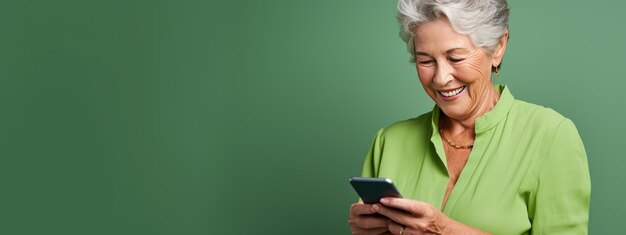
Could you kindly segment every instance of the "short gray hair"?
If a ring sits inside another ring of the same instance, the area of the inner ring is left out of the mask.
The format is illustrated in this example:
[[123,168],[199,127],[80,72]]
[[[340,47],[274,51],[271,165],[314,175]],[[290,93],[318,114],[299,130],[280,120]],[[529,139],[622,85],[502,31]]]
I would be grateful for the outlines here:
[[485,49],[486,51],[491,52],[498,43],[500,39],[508,29],[509,8],[506,0],[399,0],[397,7],[398,13],[397,18],[401,26],[400,36],[405,42],[414,62],[414,44],[413,46],[414,31],[420,25],[435,20],[440,17],[445,16],[448,18],[454,30],[460,34],[468,35],[474,44]]

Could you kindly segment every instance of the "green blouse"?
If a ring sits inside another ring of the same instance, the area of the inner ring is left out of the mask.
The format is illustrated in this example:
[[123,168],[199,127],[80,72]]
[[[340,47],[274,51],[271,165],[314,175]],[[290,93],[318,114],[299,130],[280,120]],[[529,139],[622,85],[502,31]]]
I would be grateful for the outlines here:
[[[476,120],[474,146],[466,164],[448,198],[443,213],[464,224],[496,234],[587,234],[590,196],[590,178],[585,150],[576,128],[571,121],[551,109],[514,99],[505,85],[499,85],[500,99],[492,110]],[[439,108],[435,106],[433,111],[412,119],[401,121],[382,129],[377,133],[365,161],[362,176],[367,177],[380,177],[392,179],[403,197],[423,201],[441,209],[442,203],[448,182],[447,163],[442,141],[438,131]]]

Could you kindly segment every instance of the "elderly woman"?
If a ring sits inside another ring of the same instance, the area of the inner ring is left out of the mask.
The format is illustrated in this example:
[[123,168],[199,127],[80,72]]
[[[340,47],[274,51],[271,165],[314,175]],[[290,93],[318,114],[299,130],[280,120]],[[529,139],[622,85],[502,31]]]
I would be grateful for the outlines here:
[[401,34],[414,58],[419,79],[425,91],[436,104],[432,111],[415,118],[398,122],[380,130],[377,134],[365,161],[362,175],[366,177],[392,178],[404,198],[384,198],[377,204],[354,203],[350,211],[350,224],[353,234],[587,234],[590,193],[590,180],[585,150],[575,126],[571,121],[551,109],[515,99],[506,85],[493,85],[494,74],[498,78],[509,35],[508,28],[509,9],[506,0],[400,0],[398,4],[398,18],[401,25]]

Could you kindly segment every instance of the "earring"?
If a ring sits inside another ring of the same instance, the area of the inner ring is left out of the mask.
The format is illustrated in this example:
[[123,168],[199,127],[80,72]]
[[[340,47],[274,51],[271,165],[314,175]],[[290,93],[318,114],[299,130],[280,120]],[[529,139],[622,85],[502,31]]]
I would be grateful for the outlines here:
[[497,66],[494,66],[495,70],[496,79],[498,76],[499,78],[499,71]]

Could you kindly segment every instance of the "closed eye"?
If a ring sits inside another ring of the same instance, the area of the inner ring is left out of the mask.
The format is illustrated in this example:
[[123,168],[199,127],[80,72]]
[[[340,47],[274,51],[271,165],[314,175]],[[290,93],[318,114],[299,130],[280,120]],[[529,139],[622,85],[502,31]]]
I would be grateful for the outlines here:
[[449,62],[450,61],[454,63],[456,63],[466,60],[462,58],[449,58]]

